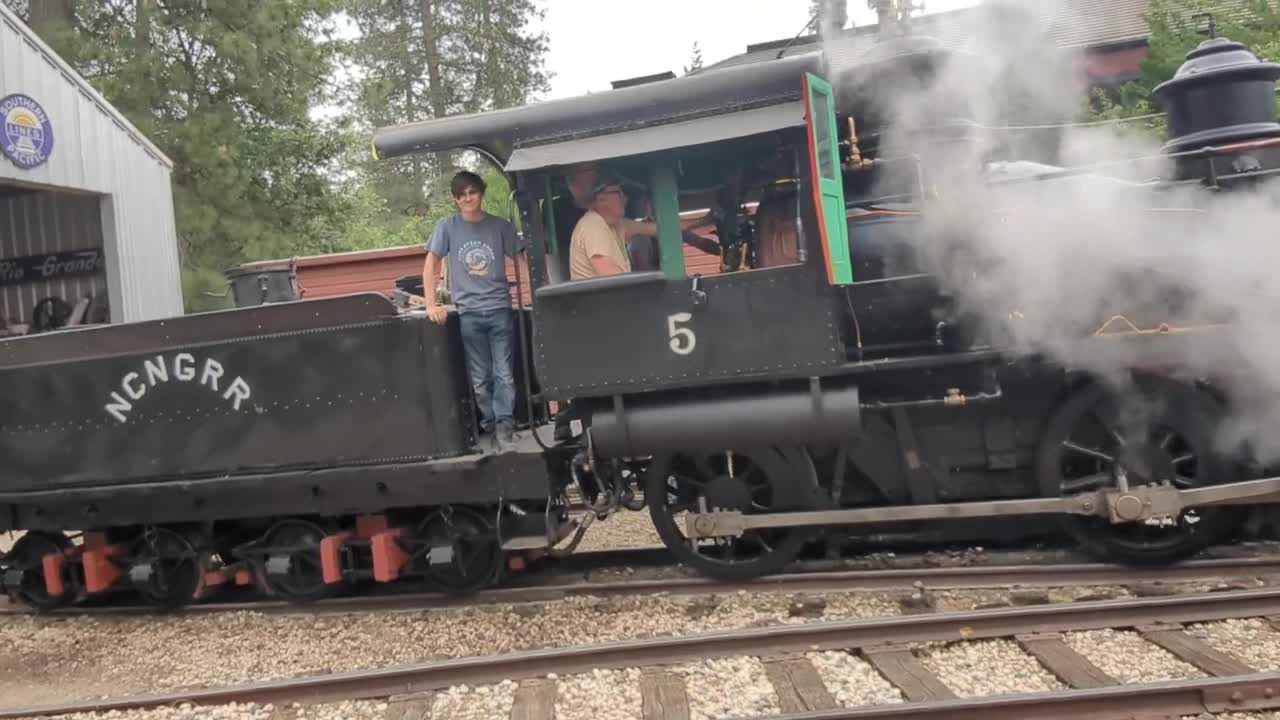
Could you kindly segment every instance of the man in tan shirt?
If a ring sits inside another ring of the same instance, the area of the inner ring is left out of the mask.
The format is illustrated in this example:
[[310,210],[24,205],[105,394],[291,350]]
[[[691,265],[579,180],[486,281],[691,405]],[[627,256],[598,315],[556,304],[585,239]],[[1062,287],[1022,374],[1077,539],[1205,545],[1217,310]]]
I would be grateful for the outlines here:
[[[631,266],[627,243],[632,236],[651,236],[657,234],[657,225],[653,222],[632,220],[625,217],[626,198],[621,181],[603,172],[594,187],[594,198],[591,207],[578,222],[572,234],[570,249],[570,263],[571,279],[575,280],[631,272]],[[708,217],[681,220],[682,231],[708,223]]]

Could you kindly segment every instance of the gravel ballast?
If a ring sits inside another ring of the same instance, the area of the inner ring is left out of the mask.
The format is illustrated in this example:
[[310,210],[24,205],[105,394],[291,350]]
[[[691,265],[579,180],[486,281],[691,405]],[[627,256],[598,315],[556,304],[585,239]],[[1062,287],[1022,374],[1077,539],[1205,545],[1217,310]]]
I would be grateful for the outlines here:
[[592,672],[561,677],[558,682],[556,709],[556,720],[628,720],[641,717],[642,701],[640,686],[641,671],[637,669],[618,670],[596,670]]
[[1188,625],[1186,631],[1190,634],[1205,640],[1213,647],[1231,654],[1259,672],[1274,672],[1280,670],[1280,634],[1266,620],[1256,618],[1252,619],[1235,619],[1211,623]]
[[780,712],[774,690],[766,678],[766,671],[758,659],[750,657],[730,657],[704,660],[700,662],[680,665],[671,668],[671,673],[684,678],[691,720],[711,720],[726,717],[756,716]]
[[1003,694],[1045,692],[1067,689],[1064,685],[1042,667],[1035,659],[1024,652],[1012,640],[995,639],[972,642],[949,644],[920,653],[922,664],[960,697],[974,697]]
[[613,550],[646,547],[661,546],[662,542],[653,526],[649,512],[622,510],[603,520],[596,520],[587,529],[577,549],[579,551]]
[[431,718],[449,718],[453,720],[491,720],[495,718],[506,718],[510,716],[517,684],[510,681],[505,681],[496,685],[475,687],[459,686],[447,689],[437,694],[433,700]]
[[[0,697],[11,706],[197,687],[208,687],[451,658],[748,627],[897,614],[893,597],[864,593],[804,599],[782,594],[742,593],[708,596],[647,596],[610,599],[578,597],[547,603],[326,616],[276,615],[245,611],[170,617],[9,617],[0,627]],[[49,699],[50,687],[56,688],[57,698]]]
[[1174,656],[1163,648],[1148,642],[1135,632],[1105,629],[1064,634],[1064,640],[1069,646],[1112,677],[1124,683],[1146,683],[1204,677],[1204,673]]
[[[748,593],[744,591],[717,595],[643,596],[606,599],[582,597],[543,603],[314,616],[242,612],[142,617],[80,616],[12,616],[0,625],[0,705],[11,707],[199,687],[219,686],[451,658],[759,626],[890,616],[903,612],[904,593]],[[918,646],[920,660],[960,696],[1042,691],[1063,686],[1011,640]],[[1134,633],[1105,630],[1066,634],[1067,644],[1122,682],[1150,682],[1201,676],[1201,672]],[[560,677],[557,704],[564,718],[586,717],[625,718],[639,705],[639,689],[628,670]],[[832,695],[845,705],[901,701],[901,695],[859,657],[837,652],[809,655]],[[1263,620],[1204,623],[1188,630],[1261,670],[1280,669],[1280,635]],[[699,683],[742,682],[760,663],[732,658],[728,664],[693,664],[683,670],[692,703]],[[516,686],[490,688],[481,700],[476,689],[454,688],[459,708],[498,706],[510,702]],[[761,670],[750,681],[770,692],[765,695],[738,694],[746,709],[777,702]],[[990,602],[992,591],[973,591],[966,602],[963,591],[950,594],[949,603]],[[592,701],[598,687],[607,687],[610,701]],[[376,713],[376,707],[351,706],[350,712]],[[1106,589],[1093,588],[1092,595],[1106,596]],[[1073,597],[1092,596],[1074,587]]]
[[901,703],[905,701],[900,691],[885,679],[866,661],[847,652],[813,652],[807,655],[835,700],[845,707],[875,704]]

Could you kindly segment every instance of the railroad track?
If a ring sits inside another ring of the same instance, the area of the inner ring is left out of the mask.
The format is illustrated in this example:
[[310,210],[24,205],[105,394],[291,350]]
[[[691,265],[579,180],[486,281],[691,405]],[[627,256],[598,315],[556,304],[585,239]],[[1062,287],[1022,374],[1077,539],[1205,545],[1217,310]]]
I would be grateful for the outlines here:
[[[808,720],[847,718],[1128,718],[1136,714],[1188,715],[1280,707],[1280,672],[1264,672],[1200,635],[1194,624],[1246,618],[1275,632],[1280,619],[1280,589],[1269,589],[901,616],[854,621],[815,622],[476,657],[245,685],[60,705],[0,710],[0,718],[45,717],[59,714],[148,708],[188,703],[204,705],[234,703],[274,704],[279,718],[291,717],[290,705],[366,699],[386,700],[383,718],[449,717],[433,705],[453,697],[447,689],[489,687],[507,680],[508,695],[498,716],[552,720],[560,697],[574,697],[572,683],[597,671],[622,671],[633,687],[610,685],[614,706],[633,697],[635,718],[674,720],[708,713],[705,687],[719,687],[721,696],[731,693],[722,679],[700,677],[698,668],[714,676],[716,663],[747,668],[756,677],[739,678],[732,688],[760,699],[742,717]],[[953,647],[985,642],[1005,643],[1020,655],[999,660],[1006,664],[1033,664],[1044,679],[1040,691],[961,698],[948,679],[924,658],[923,644],[948,643]],[[1067,634],[1099,630],[1128,632],[1146,646],[1169,654],[1190,672],[1163,682],[1133,682],[1093,661]],[[851,673],[851,663],[870,669],[855,685],[881,685],[884,696],[877,705],[840,701],[840,677]]]
[[[498,588],[463,596],[434,593],[407,592],[334,598],[305,604],[278,601],[212,602],[179,609],[178,614],[248,611],[278,614],[335,614],[539,602],[586,596],[607,598],[659,594],[679,595],[745,592],[825,593],[923,588],[934,590],[1095,585],[1123,585],[1155,592],[1168,583],[1214,580],[1242,580],[1280,578],[1280,555],[1194,560],[1163,568],[1135,568],[1098,563],[1009,564],[879,570],[807,571],[802,563],[796,571],[733,584],[699,577],[672,577],[600,582],[579,577],[566,579],[565,574],[535,575],[512,587]],[[104,605],[66,608],[48,613],[54,615],[144,615],[158,612],[151,606]],[[0,616],[34,614],[33,610],[17,605],[0,605]]]

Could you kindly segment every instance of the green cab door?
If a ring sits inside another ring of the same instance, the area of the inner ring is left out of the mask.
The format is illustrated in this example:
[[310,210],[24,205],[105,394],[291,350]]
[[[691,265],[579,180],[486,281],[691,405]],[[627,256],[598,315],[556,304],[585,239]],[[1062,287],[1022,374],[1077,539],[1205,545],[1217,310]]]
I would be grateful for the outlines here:
[[847,285],[853,282],[838,141],[834,96],[831,84],[819,77],[807,72],[804,77],[804,92],[806,108],[806,121],[809,143],[811,178],[822,246],[829,283],[833,285]]

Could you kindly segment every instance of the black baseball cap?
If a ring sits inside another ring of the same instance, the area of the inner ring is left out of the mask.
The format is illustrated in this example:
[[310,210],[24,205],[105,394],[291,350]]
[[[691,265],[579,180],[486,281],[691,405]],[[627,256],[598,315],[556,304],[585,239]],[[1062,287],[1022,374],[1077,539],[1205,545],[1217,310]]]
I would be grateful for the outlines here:
[[616,174],[611,171],[602,169],[598,171],[596,181],[592,188],[593,194],[598,194],[612,187],[616,187],[625,192],[625,182]]

